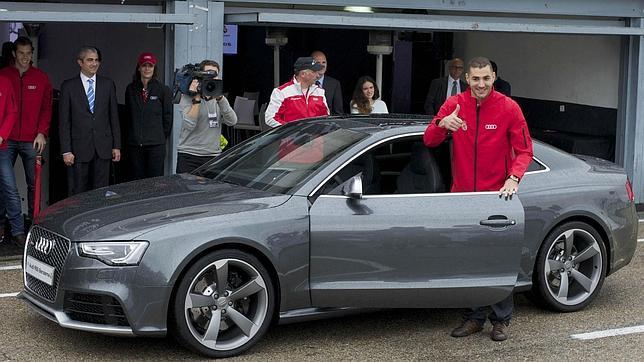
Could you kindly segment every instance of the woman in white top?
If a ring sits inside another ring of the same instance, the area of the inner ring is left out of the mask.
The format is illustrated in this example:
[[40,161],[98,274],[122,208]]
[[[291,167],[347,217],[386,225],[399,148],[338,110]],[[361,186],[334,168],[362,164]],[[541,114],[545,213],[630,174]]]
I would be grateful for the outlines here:
[[380,99],[380,93],[375,81],[370,76],[364,76],[359,78],[354,91],[352,99],[350,103],[352,114],[356,114],[389,113],[386,104]]

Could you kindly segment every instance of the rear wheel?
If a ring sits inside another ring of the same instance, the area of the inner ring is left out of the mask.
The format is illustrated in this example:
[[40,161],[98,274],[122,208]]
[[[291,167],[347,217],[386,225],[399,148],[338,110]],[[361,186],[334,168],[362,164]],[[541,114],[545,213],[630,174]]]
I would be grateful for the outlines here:
[[596,296],[601,288],[606,274],[607,262],[606,250],[602,238],[592,226],[582,222],[569,222],[558,227],[550,233],[542,245],[538,254],[534,272],[535,280],[533,287],[533,293],[541,303],[550,309],[565,312],[570,312],[582,309],[590,303]]
[[254,345],[265,333],[269,327],[275,306],[275,300],[273,284],[264,266],[252,255],[236,250],[219,250],[202,257],[187,271],[179,285],[174,298],[173,317],[175,328],[174,334],[178,341],[187,347],[209,357],[219,358],[237,355]]

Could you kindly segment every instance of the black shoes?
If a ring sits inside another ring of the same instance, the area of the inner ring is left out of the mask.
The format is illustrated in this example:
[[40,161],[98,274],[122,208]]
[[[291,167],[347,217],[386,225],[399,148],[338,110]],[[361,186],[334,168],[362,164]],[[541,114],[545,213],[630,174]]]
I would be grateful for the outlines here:
[[504,341],[508,338],[507,336],[506,329],[509,326],[502,322],[494,322],[492,331],[490,333],[490,338],[494,341]]
[[482,326],[478,322],[471,320],[465,320],[460,326],[454,329],[451,333],[451,337],[465,337],[473,334],[478,332],[482,330]]
[[24,234],[20,234],[18,235],[14,235],[13,238],[13,243],[22,250],[24,249],[26,241],[26,235]]
[[[451,337],[464,337],[480,332],[484,327],[474,320],[465,320],[460,326],[454,329],[451,333]],[[493,327],[490,333],[490,338],[494,341],[504,341],[508,338],[507,334],[507,330],[508,324],[501,322],[493,322]]]

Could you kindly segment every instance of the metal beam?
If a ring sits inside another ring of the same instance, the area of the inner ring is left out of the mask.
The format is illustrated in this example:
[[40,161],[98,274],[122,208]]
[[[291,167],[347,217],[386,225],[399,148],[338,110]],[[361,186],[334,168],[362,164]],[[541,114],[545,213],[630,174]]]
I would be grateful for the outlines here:
[[[478,0],[474,1],[460,0],[398,0],[394,2],[390,0],[365,0],[361,1],[341,0],[316,0],[304,1],[282,0],[273,0],[269,3],[276,5],[301,6],[330,6],[334,7],[355,6],[363,6],[387,9],[415,9],[433,11],[478,12],[487,13],[505,13],[539,15],[559,15],[609,17],[633,17],[638,18],[644,16],[644,0],[613,0],[609,1],[601,0],[526,0],[518,1],[496,0]],[[236,0],[225,3],[262,4],[266,4],[266,1],[249,0]]]
[[313,13],[295,10],[283,10],[281,11],[264,11],[252,13],[230,13],[225,16],[225,22],[229,24],[254,25],[270,25],[311,27],[328,26],[342,28],[386,29],[396,30],[433,31],[437,30],[452,31],[478,31],[569,34],[603,35],[625,35],[644,36],[644,28],[627,27],[623,21],[595,21],[568,19],[564,20],[551,19],[483,17],[417,15],[397,14],[351,14],[344,12],[317,12]]
[[167,14],[145,13],[125,13],[105,12],[101,13],[77,12],[43,11],[0,11],[0,21],[19,22],[36,22],[40,23],[55,22],[110,23],[137,23],[160,24],[193,24],[196,17],[192,14]]
[[164,12],[163,6],[159,5],[137,5],[125,4],[121,5],[111,4],[90,4],[80,1],[77,3],[56,3],[26,2],[0,2],[0,11],[29,11],[33,12],[44,11],[73,12],[93,13],[94,12],[111,12],[146,13],[158,13],[160,14]]

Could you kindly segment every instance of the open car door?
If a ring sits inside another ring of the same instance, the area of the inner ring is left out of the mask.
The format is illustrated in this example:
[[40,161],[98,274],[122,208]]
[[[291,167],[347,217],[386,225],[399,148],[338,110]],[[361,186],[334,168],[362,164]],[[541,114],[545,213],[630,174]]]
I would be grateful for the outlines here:
[[403,194],[354,196],[320,195],[310,208],[311,242],[310,286],[313,305],[317,307],[392,307],[396,308],[425,307],[467,307],[492,304],[501,300],[511,293],[517,280],[524,237],[524,211],[518,196],[508,200],[500,198],[497,192],[473,193]]

